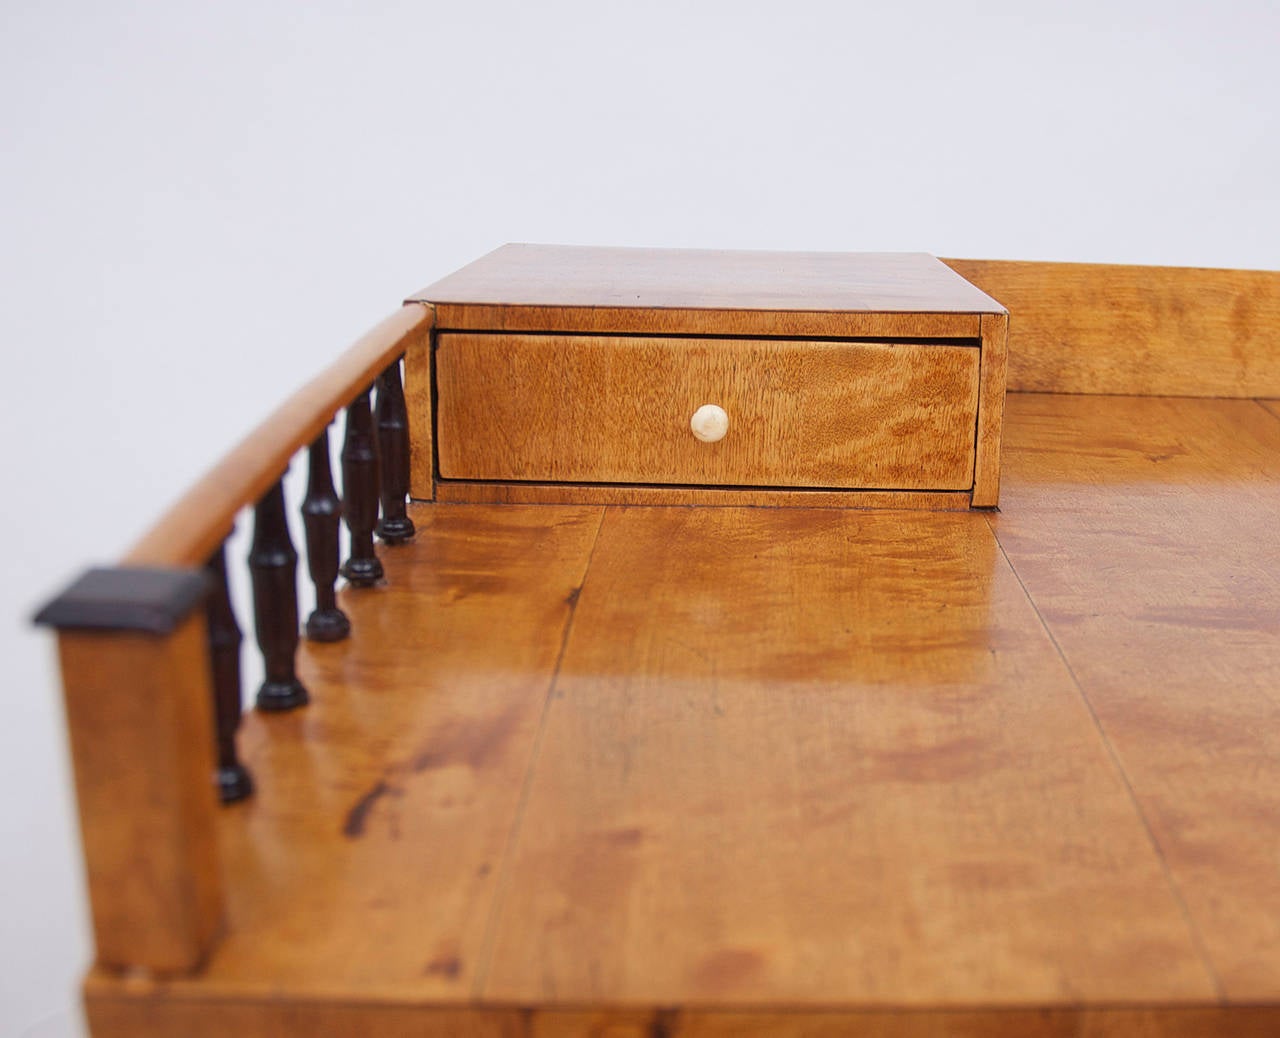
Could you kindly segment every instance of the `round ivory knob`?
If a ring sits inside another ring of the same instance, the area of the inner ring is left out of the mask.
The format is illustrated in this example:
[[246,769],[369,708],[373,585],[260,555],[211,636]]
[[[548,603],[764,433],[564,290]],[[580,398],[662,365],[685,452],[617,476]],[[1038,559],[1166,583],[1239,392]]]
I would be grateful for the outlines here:
[[690,426],[694,435],[698,440],[709,443],[719,441],[726,435],[729,424],[728,414],[719,406],[712,404],[706,404],[699,407],[693,414],[690,421]]

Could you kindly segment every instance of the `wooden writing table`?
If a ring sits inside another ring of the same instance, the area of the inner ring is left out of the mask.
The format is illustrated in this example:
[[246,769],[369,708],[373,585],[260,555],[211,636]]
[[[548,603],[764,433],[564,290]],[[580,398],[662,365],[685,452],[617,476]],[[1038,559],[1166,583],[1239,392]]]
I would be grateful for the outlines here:
[[[101,964],[85,983],[94,1036],[719,1036],[1269,1036],[1280,1033],[1280,409],[1274,362],[1280,275],[1240,275],[1260,325],[1239,325],[1234,295],[1201,299],[1200,327],[1235,328],[1211,377],[1236,400],[1144,395],[1154,381],[1188,378],[1173,310],[1150,314],[1142,351],[1116,336],[1147,297],[1125,284],[1184,294],[1215,279],[1152,272],[1116,280],[1103,269],[980,264],[1010,303],[1017,379],[1043,378],[1061,316],[1017,325],[1022,287],[1096,299],[1118,283],[1107,309],[1076,323],[1075,376],[1112,395],[1013,393],[1007,399],[1000,512],[781,507],[652,507],[623,504],[411,504],[416,539],[382,551],[386,586],[341,591],[353,638],[299,649],[298,672],[313,702],[297,712],[247,715],[239,745],[258,792],[216,815],[216,869],[224,920],[195,967],[172,974]],[[224,518],[265,486],[260,477],[313,435],[341,396],[406,349],[426,349],[427,318],[394,319],[272,426],[284,447],[254,468],[256,438],[190,498]],[[199,559],[216,540],[191,533],[186,501],[130,555],[134,562]],[[141,923],[104,917],[98,947],[138,948]],[[153,858],[142,847],[119,883],[131,884]]]

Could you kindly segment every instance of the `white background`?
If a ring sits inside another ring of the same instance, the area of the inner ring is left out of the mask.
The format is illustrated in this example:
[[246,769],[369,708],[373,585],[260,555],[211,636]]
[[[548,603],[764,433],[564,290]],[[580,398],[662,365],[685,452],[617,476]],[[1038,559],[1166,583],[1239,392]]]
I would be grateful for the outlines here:
[[[0,403],[3,511],[0,634],[0,1034],[77,1035],[76,982],[91,954],[50,637],[27,627],[32,607],[85,565],[113,561],[182,490],[278,402],[411,292],[505,241],[830,250],[924,250],[943,255],[1276,268],[1280,263],[1280,4],[1254,3],[771,3],[516,4],[0,2]],[[243,541],[233,560],[243,595]]]

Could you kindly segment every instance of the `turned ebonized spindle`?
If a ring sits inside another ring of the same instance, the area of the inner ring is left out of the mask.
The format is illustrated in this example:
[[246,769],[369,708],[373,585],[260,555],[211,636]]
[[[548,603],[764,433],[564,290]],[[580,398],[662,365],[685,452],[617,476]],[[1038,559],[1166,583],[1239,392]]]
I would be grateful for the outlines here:
[[406,514],[409,472],[409,421],[400,372],[400,362],[398,358],[378,376],[375,412],[381,468],[381,501],[382,517],[376,528],[377,537],[389,544],[398,544],[410,540],[416,532],[413,522]]
[[241,800],[253,793],[252,777],[237,756],[236,737],[242,712],[240,654],[242,634],[236,620],[231,602],[227,574],[224,542],[206,563],[206,570],[211,579],[212,589],[205,602],[213,684],[217,745],[217,782],[221,799],[225,804]]
[[379,465],[368,387],[354,399],[347,409],[342,461],[344,504],[343,513],[350,533],[351,555],[341,568],[341,573],[353,586],[371,586],[383,577],[383,568],[374,550],[373,535],[379,509]]
[[307,619],[305,629],[309,639],[320,642],[333,642],[346,638],[350,631],[350,620],[336,604],[334,584],[339,573],[339,532],[342,504],[335,490],[331,472],[328,430],[327,426],[310,446],[307,490],[301,509],[304,521],[308,567],[315,589],[316,607]]
[[295,655],[299,639],[298,608],[296,583],[297,555],[289,536],[283,482],[277,482],[258,503],[255,509],[253,539],[249,560],[252,579],[257,639],[264,658],[265,679],[256,696],[258,709],[273,711],[287,710],[306,704],[310,698],[295,673]]

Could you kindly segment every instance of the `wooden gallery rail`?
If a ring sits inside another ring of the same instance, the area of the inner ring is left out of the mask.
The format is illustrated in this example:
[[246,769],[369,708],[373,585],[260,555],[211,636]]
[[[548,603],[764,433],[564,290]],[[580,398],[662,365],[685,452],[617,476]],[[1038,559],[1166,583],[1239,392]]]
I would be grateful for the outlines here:
[[[236,735],[241,713],[240,631],[229,596],[225,544],[242,507],[255,509],[250,555],[255,631],[266,674],[255,700],[259,710],[287,712],[309,702],[294,665],[300,629],[296,574],[298,555],[290,538],[283,477],[297,451],[308,450],[308,483],[303,505],[307,563],[317,602],[304,627],[308,639],[333,642],[349,636],[351,623],[335,602],[335,581],[339,574],[356,587],[372,587],[384,577],[373,539],[400,545],[415,534],[406,510],[409,466],[408,412],[400,373],[405,352],[429,348],[432,309],[410,303],[369,332],[330,368],[287,401],[178,502],[115,567],[90,570],[43,610],[36,621],[56,627],[99,964],[166,975],[190,971],[205,959],[220,931],[224,910],[215,828],[217,799],[208,793],[209,774],[216,774],[221,801],[232,802],[252,794],[253,780],[237,756]],[[345,408],[341,501],[330,471],[329,424]],[[339,567],[339,524],[344,519],[350,534],[350,555]]]

